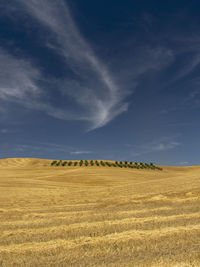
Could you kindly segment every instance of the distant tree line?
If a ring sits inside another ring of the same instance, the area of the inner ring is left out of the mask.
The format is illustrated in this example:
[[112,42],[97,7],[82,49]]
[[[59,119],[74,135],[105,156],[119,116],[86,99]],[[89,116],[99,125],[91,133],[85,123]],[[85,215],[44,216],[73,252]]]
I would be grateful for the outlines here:
[[139,162],[141,163],[136,162],[120,161],[116,161],[113,163],[114,162],[92,160],[87,160],[73,161],[75,162],[69,161],[55,160],[51,162],[51,166],[86,166],[84,167],[93,166],[112,167],[126,168],[145,169],[158,170],[162,170],[162,168],[155,165],[151,162],[149,163],[145,163]]

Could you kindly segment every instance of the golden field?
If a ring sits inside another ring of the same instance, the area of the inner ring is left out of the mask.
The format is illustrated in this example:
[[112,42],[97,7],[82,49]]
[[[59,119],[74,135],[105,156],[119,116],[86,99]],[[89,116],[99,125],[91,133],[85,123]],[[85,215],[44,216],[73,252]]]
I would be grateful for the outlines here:
[[49,266],[90,266],[149,266],[171,266],[175,267],[200,266],[200,167],[164,167],[162,171],[101,167],[50,167],[50,160],[28,159],[5,159],[0,161],[0,266]]

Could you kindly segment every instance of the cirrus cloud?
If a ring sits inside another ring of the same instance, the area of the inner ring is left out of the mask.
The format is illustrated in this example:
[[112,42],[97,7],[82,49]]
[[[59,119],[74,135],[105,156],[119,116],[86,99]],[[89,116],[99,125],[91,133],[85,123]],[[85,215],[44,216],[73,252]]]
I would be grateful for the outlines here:
[[[131,63],[124,60],[125,66],[121,61],[118,74],[109,68],[106,63],[102,61],[86,39],[81,33],[72,15],[66,0],[28,0],[16,0],[11,3],[8,0],[4,5],[9,11],[8,7],[19,16],[28,15],[28,20],[36,22],[39,28],[48,34],[48,43],[43,44],[60,58],[61,58],[66,67],[66,78],[61,78],[57,80],[53,77],[48,77],[36,66],[28,59],[17,58],[8,54],[7,52],[0,50],[1,64],[6,66],[0,77],[1,99],[5,101],[14,101],[27,107],[38,110],[42,110],[49,115],[64,120],[86,121],[89,125],[88,129],[93,130],[105,126],[112,120],[128,110],[129,103],[126,99],[135,89],[139,81],[139,77],[148,71],[152,71],[156,72],[165,67],[173,60],[173,55],[170,50],[160,47],[151,48],[147,46],[139,53],[139,57],[135,54],[135,59],[131,58]],[[62,103],[57,106],[51,102],[53,92],[48,88],[54,88]],[[69,68],[73,74],[69,77],[67,71]],[[69,105],[69,102],[74,104]]]

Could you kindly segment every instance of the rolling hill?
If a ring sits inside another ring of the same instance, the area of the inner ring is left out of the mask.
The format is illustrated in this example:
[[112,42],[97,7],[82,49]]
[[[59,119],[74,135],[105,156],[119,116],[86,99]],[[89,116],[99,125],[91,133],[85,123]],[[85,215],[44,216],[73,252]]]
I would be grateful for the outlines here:
[[188,167],[163,167],[163,171],[144,170],[90,166],[90,167],[81,166],[61,167],[57,168],[49,165],[53,160],[33,159],[6,159],[0,160],[0,266],[118,266],[200,266],[200,166]]

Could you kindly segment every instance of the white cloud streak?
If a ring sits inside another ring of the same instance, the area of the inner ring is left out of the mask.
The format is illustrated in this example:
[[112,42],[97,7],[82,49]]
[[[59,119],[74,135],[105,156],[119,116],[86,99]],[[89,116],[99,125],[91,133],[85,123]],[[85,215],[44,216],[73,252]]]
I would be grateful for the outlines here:
[[180,145],[180,144],[179,142],[171,141],[170,142],[164,143],[160,143],[152,147],[152,150],[155,151],[163,151],[167,150],[172,149]]
[[60,118],[65,118],[66,114],[73,119],[69,112],[53,106],[46,101],[47,96],[47,92],[40,85],[40,81],[45,79],[39,69],[34,66],[29,60],[25,59],[20,59],[15,56],[10,54],[6,51],[0,47],[0,113],[6,115],[11,108],[13,103],[26,108],[35,110],[39,110],[45,112],[50,115],[59,117]]
[[[64,153],[64,156],[65,154],[67,158],[70,155],[79,156],[77,155],[92,154],[94,153],[92,151],[84,150],[79,150],[70,146],[54,144],[50,143],[37,143],[29,145],[27,144],[16,144],[12,149],[13,152],[23,152],[29,154],[30,154],[30,151],[34,153],[50,153],[48,154],[52,155],[52,153]],[[1,134],[1,130],[0,132]]]
[[156,152],[163,152],[169,150],[174,149],[179,146],[181,145],[181,143],[174,140],[173,139],[172,137],[165,137],[161,138],[148,144],[143,145],[139,147],[140,146],[130,145],[127,146],[131,147],[135,148],[135,151],[130,153],[133,156],[139,156],[145,154]]
[[40,89],[37,85],[36,81],[41,77],[39,71],[34,68],[28,61],[24,60],[20,60],[10,55],[4,50],[0,48],[0,100],[5,101],[10,101],[26,103],[30,103],[31,98],[37,98],[40,94]]
[[[77,119],[85,120],[90,122],[90,129],[93,129],[101,127],[105,125],[116,116],[127,110],[129,104],[122,102],[127,94],[127,91],[118,87],[113,76],[107,68],[105,64],[99,60],[89,45],[80,33],[72,17],[69,9],[65,1],[61,0],[42,0],[31,0],[27,1],[23,0],[19,0],[18,3],[20,3],[24,10],[54,34],[56,41],[54,47],[56,47],[57,52],[62,55],[67,63],[78,77],[77,81],[71,80],[66,82],[66,87],[63,91],[63,94],[71,97],[85,110],[85,114],[80,117],[80,114],[77,115]],[[70,117],[67,113],[65,117],[63,112],[60,117],[67,119]],[[59,112],[55,111],[55,116],[59,118]],[[54,116],[54,111],[50,113]]]
[[[68,78],[59,80],[56,84],[55,88],[62,98],[66,100],[66,105],[58,107],[47,101],[48,97],[51,93],[48,89],[48,85],[54,82],[54,77],[46,77],[32,64],[26,60],[20,59],[10,55],[0,48],[0,57],[1,61],[0,66],[2,70],[0,75],[0,99],[6,101],[13,101],[36,110],[41,110],[54,117],[64,120],[77,120],[89,122],[89,130],[93,130],[104,126],[119,115],[128,110],[129,103],[125,99],[137,85],[140,76],[146,72],[151,71],[155,72],[162,69],[172,62],[174,57],[170,50],[160,47],[152,49],[147,46],[142,49],[139,54],[135,53],[135,58],[127,62],[126,61],[115,64],[119,66],[119,73],[114,67],[116,75],[100,60],[84,37],[81,34],[72,16],[66,1],[62,0],[16,0],[10,10],[18,11],[18,15],[25,14],[29,15],[28,19],[34,20],[49,34],[48,47],[54,49],[64,60],[68,69],[70,67],[74,74],[74,78]],[[72,109],[67,103],[70,98],[75,103]],[[41,80],[47,83],[46,86],[41,87]]]
[[75,152],[70,152],[70,154],[75,155],[87,154],[91,154],[94,152],[88,151],[73,151]]
[[182,67],[172,80],[171,82],[175,82],[181,79],[186,77],[196,69],[200,63],[200,53],[199,51],[194,54],[196,55],[190,56],[190,60],[183,66]]
[[8,129],[0,129],[0,133],[2,134],[6,134],[10,132]]
[[187,161],[182,161],[184,162],[180,162],[177,164],[184,165],[189,165],[189,162]]

